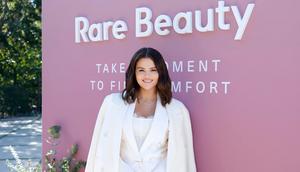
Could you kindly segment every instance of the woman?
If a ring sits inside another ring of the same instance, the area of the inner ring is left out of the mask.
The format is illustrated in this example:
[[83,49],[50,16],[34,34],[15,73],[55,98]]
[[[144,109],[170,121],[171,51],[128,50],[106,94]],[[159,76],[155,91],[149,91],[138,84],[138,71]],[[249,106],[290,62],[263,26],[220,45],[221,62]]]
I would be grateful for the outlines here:
[[196,168],[193,147],[192,132],[189,113],[184,104],[172,97],[171,88],[171,82],[164,59],[158,51],[152,48],[141,48],[133,56],[126,72],[126,87],[122,93],[116,93],[106,96],[100,109],[94,130],[85,172],[196,172]]

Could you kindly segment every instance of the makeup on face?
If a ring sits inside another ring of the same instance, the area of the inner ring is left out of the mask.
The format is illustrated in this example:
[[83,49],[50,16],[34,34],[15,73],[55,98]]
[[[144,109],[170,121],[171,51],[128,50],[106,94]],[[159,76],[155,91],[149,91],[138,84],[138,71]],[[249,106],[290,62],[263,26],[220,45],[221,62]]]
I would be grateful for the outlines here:
[[159,75],[156,67],[153,61],[149,58],[141,58],[137,63],[135,72],[136,74],[136,79],[138,83],[141,88],[146,90],[150,90],[155,88],[157,84]]

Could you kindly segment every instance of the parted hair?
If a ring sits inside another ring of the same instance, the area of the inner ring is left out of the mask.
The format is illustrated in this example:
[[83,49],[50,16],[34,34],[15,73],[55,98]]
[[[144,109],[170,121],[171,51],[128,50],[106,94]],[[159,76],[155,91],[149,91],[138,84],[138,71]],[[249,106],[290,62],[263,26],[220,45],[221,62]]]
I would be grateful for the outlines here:
[[156,86],[159,95],[163,106],[171,102],[172,97],[171,86],[171,80],[168,73],[167,67],[163,58],[160,52],[153,48],[147,47],[145,47],[140,49],[134,54],[126,71],[125,77],[126,85],[125,89],[122,92],[122,99],[128,103],[133,103],[137,97],[137,94],[140,88],[140,87],[136,79],[136,75],[135,73],[136,69],[136,65],[139,60],[143,58],[150,58],[154,63],[159,75],[158,82]]

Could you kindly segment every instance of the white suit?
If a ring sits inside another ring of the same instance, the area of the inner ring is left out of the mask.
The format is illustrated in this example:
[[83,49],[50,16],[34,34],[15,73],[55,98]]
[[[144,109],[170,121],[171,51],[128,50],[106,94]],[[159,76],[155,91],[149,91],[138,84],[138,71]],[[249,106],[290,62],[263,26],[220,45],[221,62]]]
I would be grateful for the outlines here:
[[[168,116],[165,108],[161,104],[159,96],[157,96],[158,100],[156,104],[155,113],[153,119],[149,119],[151,123],[147,122],[148,119],[144,119],[133,117],[136,102],[130,104],[126,111],[125,118],[123,124],[122,137],[120,154],[121,152],[120,168],[119,166],[120,172],[166,172],[166,160],[167,152],[168,126]],[[139,140],[138,145],[134,135],[138,133],[142,133],[143,141]],[[148,132],[142,132],[147,123],[151,124]],[[140,126],[137,128],[133,129],[133,126]],[[132,124],[135,122],[135,125]]]
[[[121,163],[120,154],[120,149],[123,124],[126,119],[126,113],[132,104],[128,104],[123,101],[120,93],[114,93],[105,97],[105,98],[99,112],[93,134],[89,152],[85,172],[119,172]],[[189,114],[185,106],[179,101],[173,98],[172,98],[171,102],[164,108],[168,117],[168,147],[166,165],[166,172],[196,172],[196,168],[194,154],[192,132]],[[155,142],[155,131],[152,131],[152,137],[150,131],[149,136],[145,141],[141,149],[147,150],[149,148],[146,148]]]

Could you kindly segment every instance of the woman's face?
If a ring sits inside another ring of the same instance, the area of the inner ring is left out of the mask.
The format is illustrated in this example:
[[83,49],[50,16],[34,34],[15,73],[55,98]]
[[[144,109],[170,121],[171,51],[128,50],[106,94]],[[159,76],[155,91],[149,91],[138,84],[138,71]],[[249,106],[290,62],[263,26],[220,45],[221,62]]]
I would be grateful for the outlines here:
[[135,71],[136,77],[136,79],[140,87],[146,91],[155,90],[157,85],[159,76],[158,72],[154,63],[151,59],[146,57],[147,58],[142,58],[137,62]]

